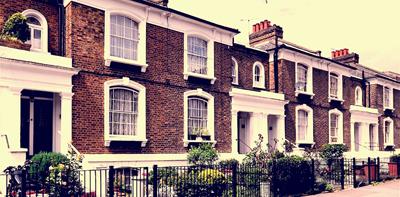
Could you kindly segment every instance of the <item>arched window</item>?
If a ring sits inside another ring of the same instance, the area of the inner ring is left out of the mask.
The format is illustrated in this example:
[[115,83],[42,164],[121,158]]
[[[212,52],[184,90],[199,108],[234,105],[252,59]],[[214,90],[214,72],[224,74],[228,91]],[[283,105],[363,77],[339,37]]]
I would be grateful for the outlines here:
[[336,143],[343,143],[343,117],[342,112],[337,109],[334,109],[329,111],[329,143],[335,144]]
[[207,41],[198,37],[190,36],[188,38],[188,53],[187,51],[188,58],[189,72],[200,74],[207,75]]
[[264,71],[263,65],[259,62],[257,62],[253,64],[253,87],[260,88],[265,88],[265,84]]
[[30,37],[27,43],[31,44],[31,50],[33,51],[44,52],[48,52],[48,26],[47,21],[43,15],[39,12],[35,10],[31,9],[29,9],[22,12],[22,13],[27,19],[27,23],[29,27],[30,31]]
[[362,97],[362,90],[358,85],[355,90],[355,105],[363,106],[361,105],[363,105],[362,102],[363,98]]
[[296,143],[299,144],[313,144],[313,112],[311,108],[304,104],[296,107]]
[[232,77],[232,84],[236,84],[237,86],[238,82],[238,77],[239,79],[238,74],[239,74],[238,71],[238,64],[235,58],[232,57],[231,61]]
[[144,86],[133,81],[129,80],[129,78],[123,77],[125,78],[112,80],[104,82],[104,133],[105,145],[109,146],[111,141],[140,141],[143,148],[147,142],[146,135],[146,91]]
[[138,46],[139,38],[138,27],[138,23],[131,19],[125,16],[119,15],[111,15],[110,18],[110,55],[116,57],[131,60],[137,60],[138,56]]
[[136,136],[137,132],[137,128],[138,120],[137,122],[138,110],[138,91],[128,88],[121,86],[110,87],[110,103],[109,108],[110,106],[109,113],[110,135]]
[[191,90],[184,93],[184,146],[188,146],[192,142],[198,143],[201,142],[208,142],[215,143],[214,138],[214,98],[210,93],[204,92],[201,88],[196,90]]

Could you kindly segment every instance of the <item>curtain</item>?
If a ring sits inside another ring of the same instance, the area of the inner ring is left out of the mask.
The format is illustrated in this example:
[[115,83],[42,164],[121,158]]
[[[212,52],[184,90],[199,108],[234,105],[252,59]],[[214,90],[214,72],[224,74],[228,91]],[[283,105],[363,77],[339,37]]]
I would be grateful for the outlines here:
[[308,90],[306,89],[307,81],[307,67],[306,67],[302,65],[298,65],[297,70],[297,82],[296,87],[297,85],[297,90],[304,91]]
[[335,76],[330,76],[330,96],[334,98],[337,98],[338,92],[338,78]]
[[196,37],[188,37],[188,57],[189,71],[192,72],[202,74],[207,74],[207,41],[201,39]]
[[195,97],[189,97],[188,104],[188,130],[189,135],[194,134],[200,129],[206,129],[207,127],[207,101],[201,98]]
[[110,108],[109,113],[110,135],[136,135],[137,126],[138,106],[138,92],[130,89],[121,87],[115,88],[110,88]]
[[303,141],[307,139],[308,120],[308,114],[307,112],[303,110],[299,110],[298,113],[298,140],[299,140]]
[[139,38],[138,27],[138,23],[126,17],[118,15],[111,15],[110,39],[110,54],[113,56],[126,59],[133,60],[137,60],[137,50]]

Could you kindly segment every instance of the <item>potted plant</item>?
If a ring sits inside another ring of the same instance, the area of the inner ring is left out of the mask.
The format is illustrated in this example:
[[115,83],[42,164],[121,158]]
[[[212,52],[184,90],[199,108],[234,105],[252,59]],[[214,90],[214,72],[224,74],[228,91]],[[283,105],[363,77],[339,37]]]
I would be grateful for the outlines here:
[[389,172],[389,176],[393,177],[397,177],[398,176],[400,160],[400,154],[396,154],[398,155],[393,155],[390,157],[390,161],[388,163]]
[[30,44],[23,43],[28,40],[30,36],[30,32],[29,27],[27,23],[27,18],[20,13],[15,13],[7,19],[1,32],[0,33],[0,45],[3,46],[25,50],[29,50],[31,46]]
[[210,136],[211,136],[208,130],[209,129],[203,128],[201,130],[201,134],[202,140],[210,140]]

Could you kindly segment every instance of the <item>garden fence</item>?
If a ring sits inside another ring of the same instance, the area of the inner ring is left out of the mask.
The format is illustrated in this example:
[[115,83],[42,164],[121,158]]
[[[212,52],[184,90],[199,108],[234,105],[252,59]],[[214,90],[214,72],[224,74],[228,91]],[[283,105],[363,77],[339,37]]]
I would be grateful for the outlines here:
[[[156,165],[150,168],[146,167],[132,167],[116,168],[112,166],[101,169],[69,171],[52,171],[40,174],[31,169],[24,169],[12,171],[0,176],[0,196],[16,196],[20,197],[47,196],[116,197],[122,196],[131,197],[172,197],[195,196],[256,196],[271,196],[275,192],[274,185],[270,180],[278,179],[275,172],[269,173],[266,166],[254,166],[234,164],[228,165],[186,166],[160,167]],[[387,158],[370,158],[366,159],[342,159],[326,161],[316,160],[310,160],[312,171],[311,179],[315,182],[323,181],[331,184],[340,189],[348,187],[358,187],[389,179],[400,178],[400,161],[393,163]]]

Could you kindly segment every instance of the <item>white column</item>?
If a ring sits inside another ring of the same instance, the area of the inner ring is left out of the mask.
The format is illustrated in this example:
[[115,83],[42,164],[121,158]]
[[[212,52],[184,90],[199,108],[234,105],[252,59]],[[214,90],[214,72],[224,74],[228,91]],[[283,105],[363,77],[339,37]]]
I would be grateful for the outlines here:
[[[269,142],[269,135],[268,114],[266,113],[261,113],[259,117],[259,125],[260,133],[264,138],[264,143],[263,143],[265,147],[263,148],[268,148],[265,150],[268,150],[269,147],[267,145]],[[273,144],[272,145],[273,147]]]
[[232,139],[231,148],[231,153],[234,154],[238,154],[238,111],[236,110],[232,110],[231,117],[231,135]]
[[73,93],[60,93],[61,99],[61,138],[59,141],[61,142],[60,147],[60,152],[65,154],[68,153],[68,143],[72,143],[72,99]]
[[2,121],[4,124],[2,128],[3,129],[2,133],[6,134],[8,138],[9,142],[10,148],[16,150],[21,148],[20,144],[20,140],[21,136],[20,137],[21,117],[21,94],[22,88],[8,88],[8,90],[4,89],[3,90],[1,101],[4,104],[1,110],[3,114],[2,117]]
[[277,148],[278,150],[283,151],[284,149],[284,145],[283,145],[285,141],[286,137],[285,136],[285,115],[279,115],[281,116],[277,116],[277,133],[277,137],[278,141]]
[[361,145],[361,149],[365,151],[369,151],[369,124],[364,122],[362,123],[361,124],[360,134],[362,136],[360,137],[361,139],[360,143]]
[[354,152],[355,150],[355,135],[354,131],[355,133],[354,129],[355,123],[353,122],[351,122],[350,131],[350,139],[351,137],[350,141],[351,139],[350,143],[351,149],[350,147],[351,152]]

